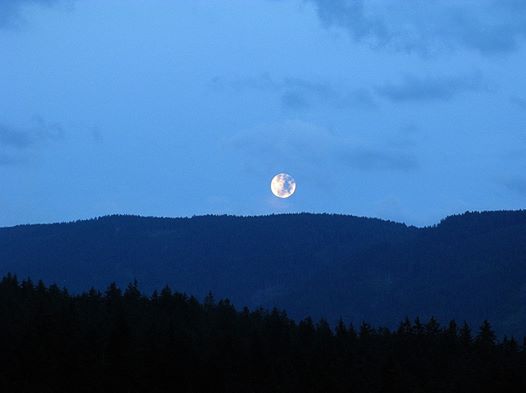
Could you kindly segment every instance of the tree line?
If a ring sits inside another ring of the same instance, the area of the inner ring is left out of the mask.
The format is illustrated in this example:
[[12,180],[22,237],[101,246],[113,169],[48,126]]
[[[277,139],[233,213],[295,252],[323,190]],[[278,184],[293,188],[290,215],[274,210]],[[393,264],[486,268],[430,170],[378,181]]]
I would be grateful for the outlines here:
[[488,320],[474,330],[466,323],[450,322],[442,327],[434,317],[425,321],[404,319],[396,329],[374,327],[364,322],[355,327],[341,321],[334,326],[323,320],[315,322],[310,317],[298,322],[288,317],[283,310],[237,309],[226,299],[216,301],[211,294],[202,301],[166,287],[148,296],[140,292],[136,281],[122,290],[113,283],[103,292],[93,289],[81,294],[72,295],[65,289],[8,274],[0,281],[0,391],[16,392],[318,392],[526,392],[526,343],[505,337],[498,340]]

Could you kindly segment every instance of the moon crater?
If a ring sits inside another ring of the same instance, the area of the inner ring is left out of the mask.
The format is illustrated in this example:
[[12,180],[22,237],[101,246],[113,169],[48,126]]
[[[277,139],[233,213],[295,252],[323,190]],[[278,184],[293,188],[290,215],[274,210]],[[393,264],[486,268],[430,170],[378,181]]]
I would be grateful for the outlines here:
[[293,177],[286,173],[279,173],[272,178],[271,185],[271,190],[274,195],[279,198],[287,198],[293,195],[296,189],[296,183]]

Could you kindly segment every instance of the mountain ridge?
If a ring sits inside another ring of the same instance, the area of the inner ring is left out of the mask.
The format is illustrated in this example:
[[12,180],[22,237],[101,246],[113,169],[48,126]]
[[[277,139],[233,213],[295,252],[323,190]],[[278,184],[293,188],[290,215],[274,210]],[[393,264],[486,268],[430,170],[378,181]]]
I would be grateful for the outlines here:
[[288,213],[275,213],[255,215],[215,214],[207,214],[187,216],[156,216],[133,214],[116,213],[93,217],[66,221],[26,223],[11,225],[0,227],[0,230],[20,227],[41,226],[57,225],[81,223],[116,218],[147,219],[162,220],[188,220],[204,218],[230,218],[239,219],[262,218],[281,216],[318,216],[341,217],[356,219],[364,219],[399,224],[411,228],[425,229],[428,228],[434,228],[450,222],[467,217],[479,217],[495,215],[502,215],[509,218],[510,215],[518,215],[523,216],[526,220],[526,209],[518,209],[512,210],[502,209],[500,210],[483,210],[485,211],[470,210],[445,216],[437,222],[433,224],[420,226],[386,218],[339,213],[294,212]]
[[81,291],[93,286],[102,289],[113,280],[122,285],[137,279],[146,292],[167,285],[199,297],[211,291],[219,297],[228,297],[238,306],[283,307],[294,319],[310,315],[334,320],[340,317],[358,323],[363,320],[390,325],[406,316],[437,317],[444,322],[448,319],[466,320],[477,325],[484,319],[491,319],[500,333],[520,335],[526,333],[526,210],[509,211],[469,212],[444,218],[434,226],[418,227],[381,219],[334,214],[301,213],[243,217],[223,215],[213,215],[173,218],[114,215],[65,223],[24,225],[0,228],[0,274],[8,272],[56,283],[74,291]]

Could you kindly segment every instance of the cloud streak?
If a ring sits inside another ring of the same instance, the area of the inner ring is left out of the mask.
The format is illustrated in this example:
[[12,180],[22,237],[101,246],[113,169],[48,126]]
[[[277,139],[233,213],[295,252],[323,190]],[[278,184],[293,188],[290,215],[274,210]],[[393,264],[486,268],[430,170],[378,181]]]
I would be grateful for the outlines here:
[[477,76],[473,77],[419,77],[411,75],[407,75],[398,83],[388,83],[376,88],[378,94],[392,101],[398,102],[411,101],[445,101],[450,100],[456,96],[466,92],[484,90],[485,88],[481,78]]
[[65,0],[0,0],[0,29],[10,26],[18,20],[20,16],[20,11],[23,7],[28,6],[34,5],[45,6],[52,6],[61,2]]
[[323,27],[345,29],[354,41],[367,43],[376,48],[389,48],[396,51],[413,52],[426,55],[444,50],[464,48],[486,55],[509,53],[517,49],[519,45],[526,37],[526,7],[521,0],[484,0],[469,2],[431,1],[409,0],[402,3],[383,1],[343,0],[303,0],[314,5]]
[[365,171],[382,170],[390,170],[406,172],[415,170],[419,168],[419,163],[414,154],[403,151],[384,148],[385,149],[374,149],[366,147],[362,147],[360,148],[356,148],[340,153],[340,159],[346,164],[356,169]]
[[404,148],[378,143],[360,141],[348,136],[337,135],[324,128],[309,123],[298,121],[288,121],[282,124],[263,127],[239,134],[232,139],[229,144],[244,154],[247,160],[254,162],[259,166],[263,163],[270,166],[276,163],[288,167],[301,165],[300,166],[317,170],[326,165],[331,166],[336,165],[367,172],[374,171],[391,171],[410,172],[418,169],[420,164],[412,148]]
[[26,152],[45,144],[49,142],[57,141],[63,138],[64,134],[62,126],[56,123],[49,123],[38,117],[34,117],[31,127],[24,128],[11,126],[4,123],[0,123],[0,165],[11,165],[20,162]]
[[509,190],[521,195],[526,195],[526,178],[522,177],[512,177],[514,178],[510,178],[503,182],[504,186]]
[[35,145],[45,142],[57,140],[63,137],[63,129],[61,125],[56,123],[49,123],[37,117],[33,119],[33,126],[28,128],[19,128],[0,123],[0,146],[10,148],[16,150],[23,150]]
[[221,90],[232,89],[236,91],[250,90],[254,90],[276,92],[279,96],[283,108],[291,111],[308,109],[314,106],[327,105],[338,108],[360,107],[361,108],[374,108],[376,104],[372,95],[367,89],[354,89],[338,88],[329,82],[311,81],[305,79],[293,77],[288,77],[281,79],[276,79],[267,74],[263,74],[258,76],[249,78],[229,80],[223,78],[217,77],[212,80],[210,85],[216,90]]
[[5,125],[0,124],[0,145],[5,146],[12,147],[18,149],[22,149],[28,147],[31,143],[31,139],[30,133],[11,128]]
[[355,89],[343,91],[338,90],[328,83],[312,82],[297,78],[285,78],[279,87],[282,95],[281,98],[283,106],[289,109],[305,109],[313,105],[327,104],[334,107],[343,108],[356,106],[370,108],[376,107],[373,97],[367,89]]

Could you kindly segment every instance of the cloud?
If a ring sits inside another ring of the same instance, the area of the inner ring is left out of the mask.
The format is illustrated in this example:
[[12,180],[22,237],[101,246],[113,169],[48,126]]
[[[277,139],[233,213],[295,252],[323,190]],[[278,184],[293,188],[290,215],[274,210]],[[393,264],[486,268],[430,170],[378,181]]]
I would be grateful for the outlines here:
[[49,123],[38,117],[32,119],[32,126],[24,128],[12,126],[4,123],[0,123],[0,149],[2,150],[0,156],[0,165],[7,165],[19,162],[24,152],[49,142],[56,141],[62,139],[64,134],[62,126],[56,123]]
[[410,0],[403,2],[348,0],[303,0],[314,5],[323,27],[344,29],[357,42],[365,42],[376,48],[389,48],[397,51],[412,52],[427,55],[441,51],[464,48],[488,55],[513,52],[526,37],[526,8],[522,0],[439,1]]
[[0,153],[0,166],[8,166],[17,163],[17,160],[10,156],[2,153]]
[[23,150],[40,143],[59,139],[63,137],[63,130],[61,125],[56,123],[48,123],[39,117],[35,117],[32,122],[32,126],[27,128],[19,128],[0,123],[0,146],[11,148],[15,150]]
[[259,167],[266,171],[272,169],[274,165],[279,168],[301,167],[319,171],[328,166],[341,166],[361,171],[397,171],[406,172],[413,171],[419,168],[419,162],[411,147],[402,148],[379,141],[365,140],[343,135],[339,135],[325,128],[301,121],[287,121],[283,123],[258,127],[249,131],[238,134],[227,143],[242,153],[249,164],[254,163],[253,167]]
[[23,7],[28,6],[34,5],[45,6],[51,6],[59,3],[65,0],[0,0],[0,28],[4,28],[12,25],[17,23],[20,17],[20,12]]
[[381,18],[366,15],[365,13],[363,1],[357,0],[306,0],[306,2],[313,3],[316,7],[318,15],[324,26],[329,27],[334,26],[346,28],[353,38],[358,41],[372,36],[381,41],[387,40],[388,36],[387,26]]
[[388,83],[376,88],[378,94],[392,101],[402,102],[405,101],[447,101],[462,93],[472,91],[479,91],[486,88],[479,76],[471,77],[419,77],[410,75],[406,75],[400,83]]
[[374,170],[382,170],[411,171],[419,168],[419,164],[414,154],[397,150],[385,149],[375,149],[365,147],[355,148],[345,152],[341,152],[341,160],[353,168],[367,171]]
[[230,80],[218,77],[214,78],[210,84],[213,89],[218,90],[232,89],[236,91],[250,90],[254,90],[276,92],[280,97],[282,107],[288,110],[304,110],[316,105],[327,105],[338,108],[360,107],[361,108],[374,108],[376,105],[372,95],[367,89],[352,89],[336,87],[332,83],[316,81],[309,81],[305,79],[293,77],[288,77],[281,79],[272,78],[269,74],[263,74],[258,76],[253,77]]
[[526,99],[525,99],[518,97],[514,96],[510,98],[510,101],[515,105],[524,110],[526,110]]
[[503,183],[505,187],[509,190],[519,194],[522,195],[526,195],[526,178],[522,177],[515,177],[513,178],[509,178],[505,181]]
[[18,149],[22,149],[28,147],[31,143],[31,137],[29,133],[0,124],[0,145],[5,146],[13,147]]
[[286,78],[276,87],[281,93],[281,101],[284,107],[291,109],[307,109],[315,102],[326,102],[331,101],[337,104],[343,104],[343,97],[327,83],[312,82],[297,78]]
[[356,89],[340,91],[328,83],[312,82],[296,78],[285,78],[279,87],[282,95],[281,98],[283,106],[289,109],[301,109],[310,107],[312,105],[328,104],[334,107],[342,108],[355,106],[373,108],[375,105],[374,99],[368,90],[364,89]]

